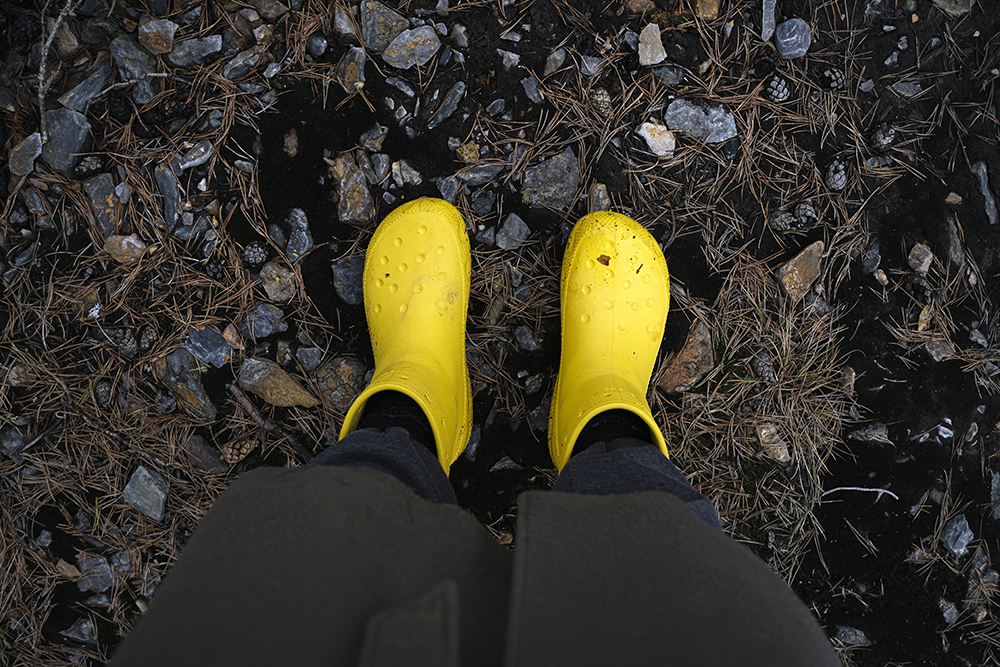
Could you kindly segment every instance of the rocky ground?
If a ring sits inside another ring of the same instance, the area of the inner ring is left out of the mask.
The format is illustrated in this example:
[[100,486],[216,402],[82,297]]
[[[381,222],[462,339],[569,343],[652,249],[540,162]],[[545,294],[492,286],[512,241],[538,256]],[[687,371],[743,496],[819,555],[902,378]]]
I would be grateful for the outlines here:
[[671,270],[673,306],[650,399],[680,468],[719,506],[727,532],[770,564],[812,608],[847,665],[986,665],[1000,656],[997,559],[1000,531],[998,256],[998,119],[993,92],[1000,64],[1000,34],[991,8],[968,0],[871,0],[853,3],[756,0],[582,0],[355,2],[51,0],[0,3],[0,141],[7,157],[0,166],[0,324],[0,573],[0,664],[99,664],[142,613],[202,516],[236,475],[260,465],[297,466],[335,442],[341,419],[373,366],[359,289],[365,248],[378,220],[399,203],[421,196],[444,197],[463,211],[474,249],[468,345],[475,406],[473,439],[451,473],[460,500],[505,544],[512,543],[519,491],[550,486],[556,474],[543,443],[559,351],[558,278],[562,250],[573,222],[588,211],[610,208],[636,217],[661,241]]

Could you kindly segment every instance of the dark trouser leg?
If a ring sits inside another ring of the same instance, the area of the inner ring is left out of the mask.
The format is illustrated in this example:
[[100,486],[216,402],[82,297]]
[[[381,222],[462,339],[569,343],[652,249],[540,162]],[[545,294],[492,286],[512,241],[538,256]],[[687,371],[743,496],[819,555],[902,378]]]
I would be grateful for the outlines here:
[[351,433],[342,440],[328,448],[312,460],[309,465],[325,465],[371,469],[385,473],[404,483],[423,499],[438,503],[457,503],[454,491],[437,458],[426,446],[412,439],[404,428],[390,427],[384,431],[373,428],[363,428]]
[[563,469],[552,490],[592,495],[605,495],[630,493],[642,491],[665,491],[677,497],[700,519],[713,528],[721,529],[721,521],[713,504],[694,489],[672,462],[654,445],[636,438],[617,438],[604,442],[596,442],[573,456]]

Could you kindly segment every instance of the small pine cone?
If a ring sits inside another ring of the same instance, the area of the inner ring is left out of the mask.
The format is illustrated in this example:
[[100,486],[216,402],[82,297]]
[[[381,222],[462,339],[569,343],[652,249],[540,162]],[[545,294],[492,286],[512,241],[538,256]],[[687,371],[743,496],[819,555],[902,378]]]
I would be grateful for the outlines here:
[[104,170],[103,159],[98,155],[92,154],[84,157],[78,165],[73,169],[73,175],[77,180],[86,179],[99,173]]
[[590,100],[595,109],[602,115],[606,117],[612,113],[613,109],[612,100],[608,91],[603,88],[593,88],[590,93]]
[[172,393],[164,389],[160,389],[154,397],[154,408],[161,414],[169,414],[175,411],[178,408],[176,399]]
[[154,327],[146,325],[140,329],[139,342],[139,348],[142,353],[146,353],[150,351],[158,339],[158,333]]
[[802,202],[795,207],[794,215],[798,223],[800,228],[804,228],[812,226],[819,219],[814,207],[808,202]]
[[841,90],[844,88],[846,81],[844,73],[840,68],[830,67],[823,70],[821,77],[824,85],[827,89],[835,91]]
[[107,409],[110,405],[113,394],[113,386],[110,380],[102,379],[96,383],[94,390],[95,397],[99,406],[103,409]]
[[837,158],[828,166],[825,176],[825,183],[828,188],[833,191],[841,191],[847,186],[847,176],[846,165],[841,159]]
[[242,253],[241,258],[246,268],[252,271],[259,271],[260,267],[268,260],[268,254],[264,245],[257,241],[253,241],[245,247]]
[[212,259],[205,266],[205,273],[211,278],[218,281],[223,279],[227,275],[226,270],[226,266],[224,262],[217,259]]
[[896,132],[890,123],[881,123],[873,133],[871,139],[872,148],[880,152],[886,152],[891,148],[895,140]]
[[122,328],[113,330],[107,333],[122,356],[128,359],[132,358],[139,352],[139,347],[131,328]]
[[762,352],[751,360],[751,367],[755,374],[765,383],[772,383],[776,381],[777,377],[774,364],[767,352]]
[[769,100],[774,103],[782,103],[788,100],[791,95],[791,89],[789,81],[779,74],[775,73],[769,80],[766,86],[766,95]]
[[41,38],[41,26],[39,17],[32,13],[25,13],[15,19],[11,24],[8,30],[8,38],[11,46],[17,47],[33,43]]
[[784,232],[799,229],[798,219],[793,213],[783,209],[779,209],[772,214],[770,220],[771,228],[779,232]]

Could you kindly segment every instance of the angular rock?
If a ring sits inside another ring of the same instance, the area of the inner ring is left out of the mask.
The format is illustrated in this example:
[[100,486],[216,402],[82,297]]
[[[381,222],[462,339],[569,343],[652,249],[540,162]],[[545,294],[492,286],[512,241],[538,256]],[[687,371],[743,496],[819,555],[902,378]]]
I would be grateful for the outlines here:
[[452,204],[455,204],[458,191],[461,185],[460,179],[455,176],[449,176],[438,181],[438,189],[442,199]]
[[697,6],[696,10],[699,17],[705,20],[714,20],[718,17],[719,7],[719,0],[697,0]]
[[944,545],[951,553],[957,557],[964,556],[967,550],[968,544],[974,539],[974,535],[969,525],[964,513],[950,519],[946,525],[941,535],[941,540]]
[[407,19],[397,12],[374,0],[361,0],[361,25],[363,38],[367,49],[374,52],[381,52],[401,33],[409,26]]
[[953,625],[958,618],[959,612],[956,606],[952,603],[943,598],[939,599],[939,609],[941,610],[944,620],[949,625]]
[[910,267],[918,273],[927,274],[934,259],[934,254],[926,244],[922,243],[917,243],[911,250],[908,256],[907,261]]
[[673,133],[660,124],[647,122],[642,124],[635,130],[638,135],[644,138],[651,153],[657,157],[669,159],[673,158],[676,141]]
[[164,160],[154,169],[154,178],[164,199],[163,208],[164,225],[167,232],[172,232],[176,226],[180,216],[180,188],[176,177],[173,173],[168,163]]
[[984,198],[984,203],[986,215],[988,220],[991,225],[996,225],[1000,216],[998,213],[998,207],[989,185],[989,177],[986,164],[981,160],[972,165],[972,170],[978,181],[980,193]]
[[84,186],[102,237],[107,238],[118,232],[122,217],[122,204],[120,198],[117,196],[113,177],[107,173],[102,173],[85,181]]
[[220,368],[224,366],[229,360],[232,352],[232,348],[224,336],[216,328],[206,326],[200,329],[196,328],[192,329],[184,339],[184,345],[195,357],[204,363]]
[[335,79],[348,95],[355,94],[363,88],[366,82],[365,73],[365,67],[367,60],[365,50],[360,47],[351,47],[344,54],[338,62],[334,72]]
[[168,484],[158,472],[150,470],[140,465],[125,488],[123,493],[125,501],[141,512],[155,521],[160,522],[164,517],[165,502],[169,491]]
[[240,53],[233,57],[226,65],[223,69],[223,75],[226,79],[233,80],[241,78],[250,72],[257,64],[261,57],[266,51],[262,46],[256,46]]
[[113,234],[106,238],[104,246],[104,250],[116,261],[125,265],[130,265],[139,261],[147,250],[147,245],[134,234],[126,236]]
[[503,68],[508,71],[511,69],[518,66],[520,61],[520,56],[515,53],[500,49],[496,49],[497,54],[501,56]]
[[870,646],[872,642],[863,631],[849,626],[837,626],[836,635],[836,639],[846,646],[853,647],[859,647]]
[[302,209],[292,208],[285,222],[291,230],[285,249],[286,256],[293,263],[301,258],[312,249],[314,242],[309,229],[306,213]]
[[208,161],[214,153],[214,147],[209,140],[205,139],[200,141],[186,153],[177,160],[177,168],[182,172],[190,168],[200,166]]
[[323,56],[328,47],[328,41],[322,32],[318,32],[311,34],[307,41],[307,51],[312,58],[317,59]]
[[192,435],[185,444],[185,455],[192,466],[209,474],[222,474],[228,470],[228,466],[223,459],[218,449],[206,442],[204,438],[198,435]]
[[369,151],[375,152],[381,150],[385,139],[388,133],[388,127],[377,124],[361,135],[359,142],[361,147]]
[[704,322],[697,320],[692,324],[682,350],[670,360],[659,374],[657,386],[669,393],[679,393],[689,391],[709,373],[716,366],[716,358],[710,329]]
[[928,353],[932,357],[935,362],[940,362],[954,357],[956,352],[954,345],[948,339],[934,339],[927,342],[924,347]]
[[423,179],[420,173],[406,160],[401,160],[392,163],[391,171],[395,184],[399,187],[420,185]]
[[963,15],[970,12],[973,4],[973,0],[933,0],[933,4],[944,11],[957,16]]
[[270,361],[250,358],[245,360],[240,369],[238,379],[241,388],[256,394],[272,405],[283,407],[301,406],[306,407],[313,407],[319,404],[319,400],[307,391],[290,375],[275,363]]
[[333,282],[336,293],[342,300],[351,305],[360,305],[363,300],[363,281],[364,257],[359,255],[341,258],[333,261],[331,265],[334,278]]
[[435,128],[452,116],[457,109],[467,90],[467,84],[463,81],[459,81],[454,84],[446,95],[441,105],[428,121],[427,126],[430,131]]
[[638,53],[640,66],[656,65],[666,59],[667,55],[663,45],[659,27],[654,23],[650,23],[644,27],[640,34]]
[[536,340],[532,328],[526,325],[520,325],[514,328],[514,335],[520,348],[526,351],[531,352],[537,351],[541,349],[541,345]]
[[763,0],[763,10],[761,36],[762,40],[766,42],[770,40],[774,33],[775,29],[775,10],[776,0]]
[[82,113],[86,112],[90,102],[95,96],[106,88],[111,78],[111,62],[106,58],[89,77],[69,91],[60,96],[58,100],[63,106]]
[[511,213],[507,217],[499,231],[497,232],[495,241],[497,246],[505,250],[513,250],[523,245],[526,241],[530,234],[530,230],[525,222],[516,213]]
[[67,108],[46,111],[48,138],[42,149],[42,157],[51,168],[68,176],[71,175],[79,160],[78,154],[89,150],[92,142],[91,127],[84,114]]
[[756,428],[756,434],[764,452],[768,457],[783,464],[788,463],[791,459],[788,443],[781,436],[781,431],[779,427],[772,425],[763,425]]
[[425,65],[441,48],[440,40],[435,29],[431,26],[421,26],[416,28],[405,30],[395,37],[386,47],[382,55],[385,62],[391,66],[406,70],[416,65],[421,66]]
[[776,50],[782,58],[787,60],[799,58],[805,56],[811,44],[811,29],[808,23],[802,19],[794,18],[777,25],[774,33]]
[[483,163],[460,171],[457,175],[459,179],[471,186],[476,187],[484,185],[493,181],[504,169],[503,165]]
[[664,85],[672,87],[677,85],[683,80],[684,74],[683,70],[677,67],[668,66],[664,66],[652,70],[654,74]]
[[522,197],[524,202],[537,207],[542,206],[567,210],[574,202],[580,182],[579,162],[572,148],[567,147],[564,151],[526,170],[522,187]]
[[188,39],[177,43],[166,57],[169,62],[177,67],[188,68],[203,64],[212,55],[221,52],[223,45],[223,39],[221,35],[213,35],[208,37]]
[[581,56],[580,69],[581,72],[584,76],[591,77],[597,76],[603,68],[605,61],[601,58],[594,56]]
[[173,47],[174,35],[179,26],[175,23],[166,19],[158,19],[141,23],[138,30],[138,41],[151,54],[157,55],[169,53]]
[[284,320],[284,312],[279,308],[270,304],[261,303],[256,305],[241,317],[237,324],[237,328],[242,335],[250,338],[255,341],[265,338],[273,334],[287,331],[288,325]]
[[15,455],[26,449],[29,442],[27,435],[19,428],[15,426],[5,426],[0,429],[0,445],[8,455]]
[[176,398],[179,405],[195,418],[205,421],[214,421],[217,413],[215,408],[201,384],[201,373],[196,359],[185,347],[179,347],[164,358],[156,360],[153,364],[153,374]]
[[114,583],[114,575],[108,561],[103,557],[87,554],[83,554],[77,557],[78,567],[83,576],[76,581],[77,586],[81,592],[94,592],[99,593],[108,590]]
[[264,265],[260,272],[261,282],[270,300],[277,303],[286,303],[295,297],[297,289],[294,273],[285,266],[283,262],[272,260]]
[[[529,99],[536,104],[543,103],[544,99],[541,93],[539,81],[532,76],[528,76],[521,80],[521,85]],[[498,102],[505,102],[502,98],[498,100]]]
[[890,86],[895,92],[904,97],[909,98],[914,97],[922,92],[922,88],[921,84],[914,82],[899,82]]
[[59,634],[69,639],[85,644],[95,644],[97,637],[97,633],[96,628],[92,620],[88,618],[85,618],[80,620],[72,626],[66,630],[60,631]]
[[547,58],[544,69],[544,76],[548,76],[559,70],[565,62],[567,55],[565,48],[559,47],[551,52]]
[[588,191],[588,198],[589,212],[602,211],[610,211],[612,205],[606,184],[596,182],[592,183]]
[[801,300],[821,273],[820,263],[824,252],[824,243],[819,240],[808,246],[791,260],[775,272],[776,277],[789,300],[794,304]]
[[374,202],[368,189],[367,182],[362,171],[358,167],[351,151],[346,151],[339,154],[335,159],[330,162],[330,174],[336,184],[339,196],[338,207],[338,218],[342,223],[358,226],[363,226],[369,223],[374,219],[375,213]]
[[325,354],[323,349],[318,347],[301,347],[296,351],[295,356],[304,371],[311,372],[317,368],[323,360]]
[[9,169],[11,173],[16,176],[25,176],[31,174],[34,170],[35,159],[41,155],[42,151],[42,143],[40,133],[36,132],[28,136],[12,149],[9,155]]
[[678,131],[697,137],[709,143],[720,143],[738,136],[734,116],[722,103],[708,103],[703,106],[684,99],[677,99],[670,104],[664,114],[664,122],[671,130]]
[[347,411],[356,396],[365,388],[367,369],[365,365],[355,359],[347,357],[337,357],[326,362],[316,372],[316,381],[328,406],[338,411]]
[[145,77],[157,71],[155,58],[139,47],[135,39],[129,35],[124,34],[117,37],[111,42],[110,48],[121,75],[126,80],[137,80],[132,89],[132,96],[136,104],[142,105],[150,101],[154,95],[151,80]]
[[277,0],[250,0],[249,4],[253,6],[265,20],[272,23],[276,21],[289,11],[289,7]]

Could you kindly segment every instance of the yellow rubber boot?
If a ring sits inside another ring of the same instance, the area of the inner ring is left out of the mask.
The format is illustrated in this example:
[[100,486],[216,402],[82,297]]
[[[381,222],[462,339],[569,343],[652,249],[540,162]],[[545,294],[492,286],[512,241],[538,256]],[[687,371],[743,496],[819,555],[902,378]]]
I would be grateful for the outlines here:
[[560,293],[562,332],[560,367],[551,405],[548,433],[551,457],[559,471],[568,462],[578,435],[591,418],[604,411],[622,409],[640,416],[649,426],[654,443],[669,457],[665,440],[651,413],[646,394],[663,334],[669,306],[669,274],[663,254],[654,239],[639,223],[624,215],[611,212],[595,212],[581,219],[571,233],[563,262]]
[[363,278],[365,310],[374,352],[375,370],[372,381],[350,407],[341,432],[341,438],[356,429],[368,399],[381,390],[399,391],[419,403],[432,428],[440,462],[446,474],[468,443],[472,417],[470,384],[466,362],[465,335],[470,288],[470,245],[463,218],[457,209],[441,199],[424,198],[401,205],[386,217],[375,232],[367,250]]

